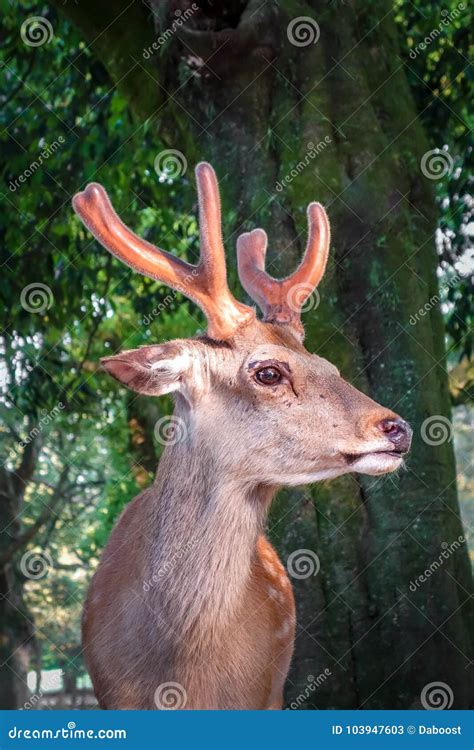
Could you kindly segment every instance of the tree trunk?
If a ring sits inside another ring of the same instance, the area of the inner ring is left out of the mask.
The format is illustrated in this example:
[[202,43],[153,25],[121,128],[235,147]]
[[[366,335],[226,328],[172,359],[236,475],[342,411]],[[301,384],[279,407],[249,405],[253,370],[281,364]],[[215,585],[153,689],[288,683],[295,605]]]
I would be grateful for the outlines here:
[[30,438],[21,449],[21,457],[14,470],[9,470],[4,466],[0,467],[0,558],[0,625],[2,629],[0,636],[0,709],[20,709],[30,697],[27,685],[27,674],[32,665],[37,667],[40,654],[35,637],[35,627],[32,614],[29,610],[25,593],[25,583],[31,578],[41,577],[47,572],[48,558],[27,549],[28,545],[45,526],[63,501],[63,490],[68,478],[69,466],[63,467],[53,493],[48,498],[46,509],[40,513],[34,522],[25,528],[22,518],[26,489],[34,474],[41,445],[40,438],[33,427],[29,432]]
[[76,708],[77,698],[77,672],[75,668],[67,668],[65,664],[63,672],[65,702],[66,706],[70,707],[71,709]]
[[[412,101],[398,47],[395,24],[388,2],[340,4],[286,0],[276,5],[254,1],[211,6],[203,2],[183,26],[175,26],[165,3],[157,3],[155,41],[168,27],[173,29],[171,41],[144,59],[145,71],[128,86],[122,72],[152,29],[152,19],[123,12],[94,44],[97,53],[129,99],[138,121],[153,116],[167,145],[184,153],[189,166],[204,158],[217,169],[223,195],[224,234],[235,284],[235,238],[240,231],[263,225],[270,236],[269,271],[281,277],[295,267],[305,244],[306,204],[315,199],[325,203],[334,228],[331,262],[320,292],[321,302],[306,314],[307,347],[337,364],[347,379],[410,421],[414,429],[414,444],[404,474],[382,478],[350,476],[299,491],[285,492],[276,501],[269,528],[284,561],[295,548],[316,550],[321,563],[319,574],[294,582],[298,608],[296,651],[287,688],[288,702],[307,708],[416,708],[427,683],[446,682],[456,709],[470,706],[468,668],[472,654],[471,580],[465,543],[441,557],[462,534],[456,491],[452,441],[426,438],[425,419],[450,420],[442,321],[439,309],[428,301],[436,294],[435,203],[430,181],[420,172],[420,158],[429,148]],[[112,11],[98,1],[60,6],[91,41],[98,33],[91,20],[98,5],[103,30]],[[303,15],[309,25],[307,38],[291,21]],[[418,585],[415,580],[441,558],[442,562]],[[168,4],[186,10],[188,2]],[[428,302],[429,312],[415,317]],[[327,679],[314,680],[326,670]]]
[[33,650],[34,628],[31,615],[24,600],[24,587],[25,577],[19,569],[22,533],[21,513],[26,486],[33,474],[36,464],[39,446],[37,439],[29,442],[23,450],[21,459],[14,471],[8,471],[4,466],[0,467],[0,527],[2,531],[0,535],[0,620],[1,626],[0,649],[0,709],[16,709],[24,705],[29,696],[26,679]]
[[0,643],[0,710],[11,710],[21,708],[27,701],[30,695],[26,681],[32,650],[32,640],[34,636],[34,628],[23,600],[22,591],[15,579],[13,571],[8,567],[4,567],[0,572],[0,619],[2,630],[2,635]]

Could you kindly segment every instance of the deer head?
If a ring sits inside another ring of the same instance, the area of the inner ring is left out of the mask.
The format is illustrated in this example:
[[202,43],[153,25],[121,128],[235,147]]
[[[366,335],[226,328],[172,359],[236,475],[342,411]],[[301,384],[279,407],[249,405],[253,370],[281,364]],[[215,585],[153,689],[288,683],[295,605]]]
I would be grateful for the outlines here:
[[195,267],[139,238],[120,221],[102,187],[93,183],[73,198],[74,209],[101,244],[136,271],[184,293],[201,307],[208,319],[208,336],[142,347],[102,359],[103,366],[117,380],[138,393],[155,396],[173,392],[176,402],[176,413],[186,426],[182,440],[188,446],[201,446],[217,457],[222,470],[238,476],[245,482],[272,485],[295,485],[333,477],[352,471],[376,475],[398,469],[411,443],[411,430],[406,422],[347,383],[333,364],[305,350],[300,316],[302,305],[322,279],[330,245],[329,221],[323,206],[312,202],[308,209],[309,234],[305,255],[296,272],[284,280],[275,280],[265,272],[266,233],[259,228],[238,238],[238,270],[242,285],[263,311],[263,320],[258,319],[254,309],[237,301],[228,288],[221,230],[220,199],[215,173],[208,163],[200,163],[196,169],[199,202],[201,257]]

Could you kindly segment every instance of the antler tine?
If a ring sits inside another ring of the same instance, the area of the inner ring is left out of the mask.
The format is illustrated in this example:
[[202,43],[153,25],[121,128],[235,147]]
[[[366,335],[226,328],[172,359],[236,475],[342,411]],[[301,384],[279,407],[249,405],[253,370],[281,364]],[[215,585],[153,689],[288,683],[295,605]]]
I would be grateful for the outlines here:
[[238,238],[237,245],[239,277],[243,286],[252,299],[258,304],[263,313],[265,322],[291,324],[302,333],[301,308],[323,277],[328,257],[330,241],[330,226],[326,212],[321,204],[313,202],[308,207],[307,213],[309,230],[306,249],[302,261],[295,272],[283,280],[274,279],[265,270],[265,260],[267,241],[266,233],[261,228],[242,235]]
[[73,208],[97,240],[113,254],[133,269],[145,276],[158,280],[183,293],[199,305],[208,319],[208,333],[211,338],[224,339],[232,336],[238,327],[255,315],[253,310],[235,300],[227,286],[224,250],[220,232],[220,207],[217,180],[211,166],[202,162],[196,169],[200,202],[201,236],[202,246],[201,257],[197,266],[188,263],[142,239],[128,228],[117,215],[104,188],[96,183],[89,184],[84,191],[75,195],[73,199]]
[[134,233],[124,224],[116,213],[104,188],[99,183],[89,183],[84,191],[76,194],[73,198],[73,208],[86,226],[101,244],[115,256],[130,267],[143,275],[160,281],[164,281],[176,289],[193,270],[193,266],[151,244]]
[[261,308],[265,316],[269,311],[273,291],[277,283],[265,270],[265,261],[268,239],[266,233],[263,229],[258,228],[250,232],[239,235],[237,242],[238,273],[242,285],[249,295]]
[[[253,310],[235,300],[228,287],[227,280],[225,252],[222,238],[220,194],[216,174],[211,165],[206,162],[200,162],[196,168],[196,177],[198,190],[201,255],[197,270],[200,285],[205,291],[206,316],[213,321],[214,328],[216,319],[220,333],[219,338],[227,338],[241,325],[256,317]],[[209,335],[213,336],[209,327]]]
[[289,277],[284,282],[288,289],[296,283],[302,283],[307,285],[309,291],[301,302],[301,306],[321,281],[325,271],[329,253],[330,241],[330,226],[327,214],[323,206],[317,202],[311,202],[307,208],[308,226],[309,230],[307,244],[304,256],[297,270]]
[[216,175],[210,164],[201,161],[196,168],[196,174],[199,203],[199,220],[201,253],[199,269],[211,285],[226,284],[226,271],[225,252],[222,239],[221,218],[221,210],[219,190]]

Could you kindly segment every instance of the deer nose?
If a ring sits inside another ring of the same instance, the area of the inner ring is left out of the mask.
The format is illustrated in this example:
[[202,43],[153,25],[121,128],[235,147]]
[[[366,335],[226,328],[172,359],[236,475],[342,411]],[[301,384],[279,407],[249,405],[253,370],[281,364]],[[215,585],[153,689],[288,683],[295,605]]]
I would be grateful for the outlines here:
[[404,453],[408,451],[411,444],[412,430],[409,424],[399,417],[387,418],[380,421],[377,425],[378,429],[391,441],[397,451]]

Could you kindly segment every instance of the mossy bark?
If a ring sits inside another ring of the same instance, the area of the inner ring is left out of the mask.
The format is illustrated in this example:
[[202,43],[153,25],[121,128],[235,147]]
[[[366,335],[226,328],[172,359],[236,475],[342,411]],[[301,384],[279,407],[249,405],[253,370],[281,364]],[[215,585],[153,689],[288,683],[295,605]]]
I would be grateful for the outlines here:
[[0,646],[0,709],[18,709],[24,705],[29,695],[26,679],[34,647],[35,629],[24,598],[24,589],[25,577],[21,569],[21,557],[24,547],[17,545],[24,531],[21,519],[26,485],[33,473],[37,458],[37,450],[35,441],[31,441],[24,450],[21,462],[17,466],[15,472],[10,471],[4,466],[0,468],[0,522],[3,532],[0,536],[0,621],[1,625]]
[[[439,309],[434,306],[412,326],[409,320],[436,294],[435,207],[431,184],[420,171],[420,158],[429,148],[409,92],[390,6],[386,1],[348,4],[284,1],[278,5],[251,1],[234,4],[231,28],[220,22],[219,11],[205,23],[205,3],[197,3],[199,10],[146,65],[154,65],[155,88],[145,72],[141,94],[131,85],[128,94],[138,120],[153,115],[164,139],[185,154],[189,164],[207,158],[220,175],[231,277],[235,283],[235,238],[240,231],[263,225],[270,235],[269,269],[280,277],[296,266],[304,245],[307,202],[316,199],[327,205],[334,235],[329,269],[320,290],[321,304],[306,315],[307,347],[336,362],[347,379],[412,422],[415,442],[404,473],[379,479],[353,475],[299,491],[283,493],[277,500],[268,526],[284,561],[295,548],[315,549],[322,563],[319,575],[294,582],[299,616],[296,650],[287,688],[287,700],[306,708],[418,708],[423,686],[438,680],[448,684],[454,695],[453,707],[466,708],[472,703],[468,675],[472,646],[471,581],[465,544],[454,552],[419,586],[409,587],[462,532],[456,495],[456,475],[451,441],[431,446],[421,438],[421,424],[432,415],[450,419],[442,320]],[[112,76],[127,91],[121,72],[134,53],[130,46],[111,52],[113,29],[95,47]],[[317,43],[297,47],[288,40],[287,24],[300,15],[317,21],[321,33]],[[83,3],[64,8],[90,37],[89,20]],[[157,36],[173,22],[162,2],[155,16]],[[331,674],[315,688],[313,678],[328,669]],[[312,146],[324,142],[316,157],[307,158]],[[144,39],[143,27],[136,31],[137,40]],[[291,177],[299,162],[308,163]]]

